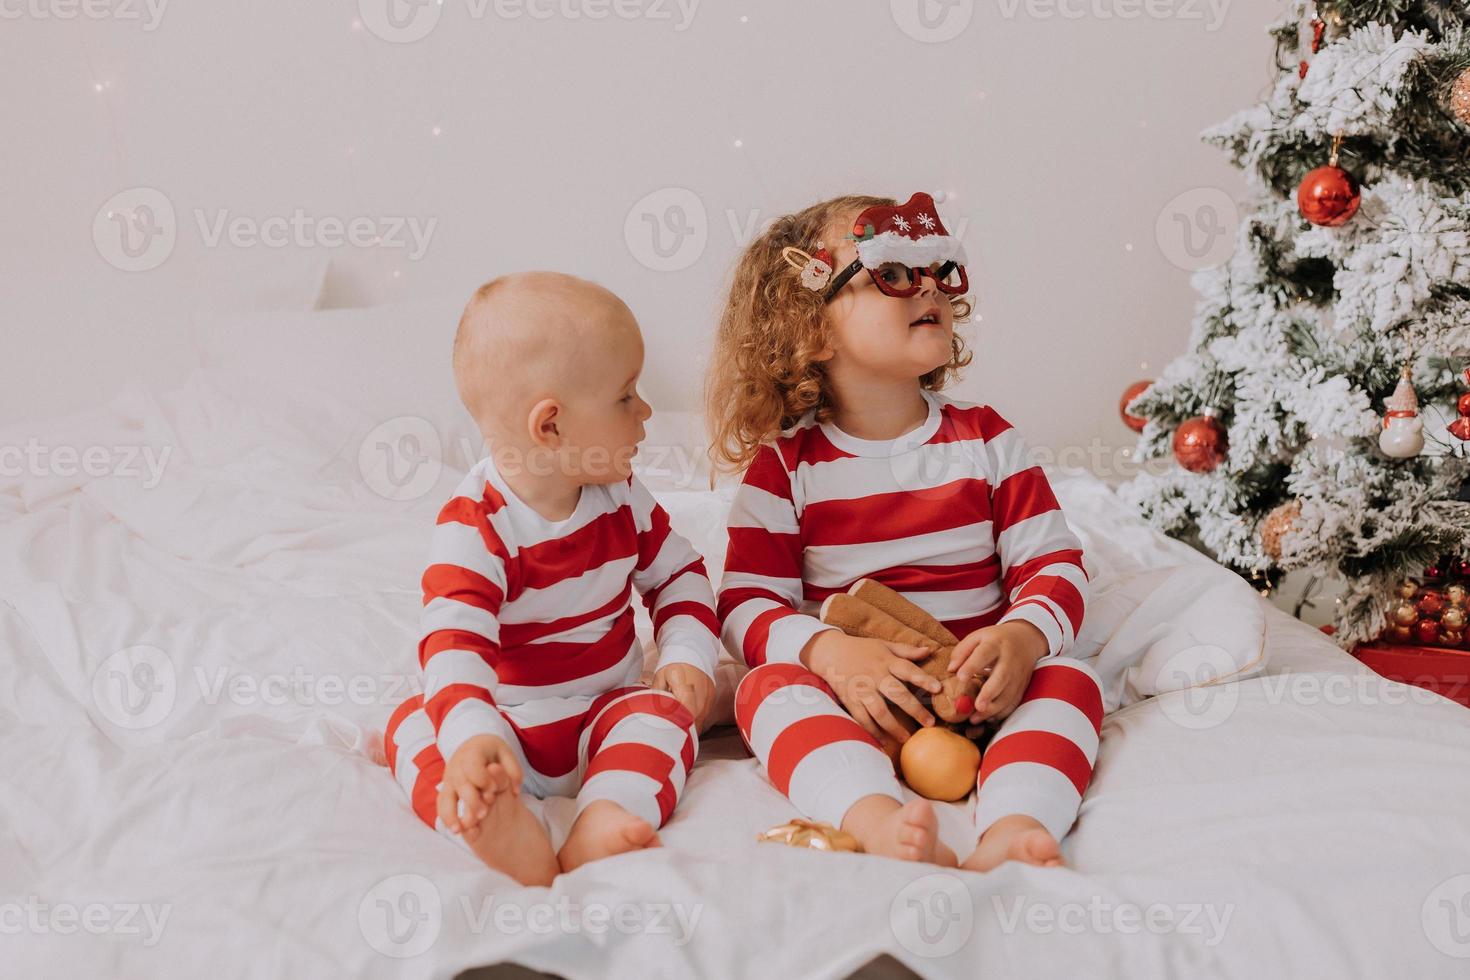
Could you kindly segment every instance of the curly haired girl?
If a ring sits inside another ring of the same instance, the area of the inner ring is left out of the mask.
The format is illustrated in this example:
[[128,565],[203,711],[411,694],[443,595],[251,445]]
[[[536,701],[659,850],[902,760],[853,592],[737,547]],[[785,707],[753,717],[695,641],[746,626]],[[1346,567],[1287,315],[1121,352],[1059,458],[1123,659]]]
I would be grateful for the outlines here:
[[[721,320],[706,394],[716,462],[745,471],[729,519],[729,548],[717,605],[724,639],[752,667],[735,696],[741,734],[775,786],[808,816],[850,831],[869,852],[984,871],[1006,860],[1060,865],[1059,841],[1075,820],[1097,751],[1103,701],[1096,674],[1066,654],[1083,619],[1088,584],[1079,541],[1068,527],[1046,478],[1011,425],[989,406],[961,403],[939,393],[971,359],[953,325],[971,314],[963,248],[945,229],[928,194],[917,194],[900,207],[889,198],[842,196],[780,218],[744,251]],[[879,734],[902,743],[913,727],[936,722],[913,688],[934,693],[940,685],[916,666],[928,650],[843,634],[814,616],[823,600],[865,578],[884,583],[923,608],[961,638],[948,669],[980,687],[970,724],[1005,719],[984,754],[976,803],[977,847],[962,861],[938,840],[936,815],[927,799],[905,800]]]

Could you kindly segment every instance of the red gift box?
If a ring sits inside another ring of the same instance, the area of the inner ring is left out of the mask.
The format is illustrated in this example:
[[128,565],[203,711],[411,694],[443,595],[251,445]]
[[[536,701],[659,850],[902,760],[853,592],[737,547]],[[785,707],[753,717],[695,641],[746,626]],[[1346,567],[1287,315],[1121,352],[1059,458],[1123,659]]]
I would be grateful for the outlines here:
[[1358,646],[1353,653],[1360,661],[1382,676],[1429,690],[1456,701],[1470,708],[1470,651],[1450,648],[1377,643]]

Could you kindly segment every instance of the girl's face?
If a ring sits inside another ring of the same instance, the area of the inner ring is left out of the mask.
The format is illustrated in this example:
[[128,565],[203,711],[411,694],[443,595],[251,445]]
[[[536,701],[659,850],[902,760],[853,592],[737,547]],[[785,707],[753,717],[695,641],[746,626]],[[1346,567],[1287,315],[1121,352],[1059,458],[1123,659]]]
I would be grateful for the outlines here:
[[[865,375],[896,379],[917,379],[949,362],[951,357],[954,313],[949,298],[938,290],[932,277],[921,277],[921,287],[912,297],[900,298],[887,296],[877,288],[866,268],[851,279],[825,307],[831,329],[831,356],[828,364],[835,370],[855,370]],[[832,249],[835,270],[841,271],[857,258],[856,244],[830,228],[828,241],[839,241]],[[839,229],[851,228],[856,212],[835,226]]]

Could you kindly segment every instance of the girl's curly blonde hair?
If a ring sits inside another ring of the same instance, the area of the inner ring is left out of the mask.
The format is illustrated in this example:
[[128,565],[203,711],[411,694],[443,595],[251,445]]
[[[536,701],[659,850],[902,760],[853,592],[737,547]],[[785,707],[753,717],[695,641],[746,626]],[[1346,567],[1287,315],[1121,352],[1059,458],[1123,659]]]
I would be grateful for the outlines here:
[[[799,275],[782,257],[783,248],[791,246],[813,253],[819,241],[835,243],[859,212],[873,206],[892,206],[894,199],[853,195],[834,198],[778,219],[746,248],[736,266],[728,298],[721,316],[706,385],[706,416],[712,433],[710,456],[717,467],[743,469],[751,463],[761,444],[771,441],[814,408],[821,422],[831,417],[832,399],[824,363],[816,358],[831,345],[822,292],[803,287]],[[950,361],[920,378],[921,387],[938,391],[950,383],[972,358],[956,331]],[[968,298],[949,296],[957,322],[966,322],[972,310]]]

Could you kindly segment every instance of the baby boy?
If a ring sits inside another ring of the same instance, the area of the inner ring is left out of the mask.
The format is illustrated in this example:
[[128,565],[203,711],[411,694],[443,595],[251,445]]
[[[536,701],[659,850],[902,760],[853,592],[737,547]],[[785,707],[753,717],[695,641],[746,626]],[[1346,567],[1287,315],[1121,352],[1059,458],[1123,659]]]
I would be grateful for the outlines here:
[[[504,276],[479,288],[463,312],[454,344],[453,367],[459,394],[492,451],[470,471],[438,515],[425,574],[419,655],[425,690],[396,709],[385,736],[389,764],[422,821],[463,841],[483,862],[527,885],[542,885],[588,861],[658,844],[657,829],[670,817],[696,756],[698,724],[710,706],[719,645],[712,590],[702,559],[671,527],[666,513],[632,473],[631,462],[652,411],[636,390],[644,354],[639,327],[627,306],[606,289],[564,274],[533,272]],[[559,851],[521,794],[575,797],[577,815]],[[651,688],[640,683],[644,653],[634,631],[633,589],[650,611],[660,656]]]

